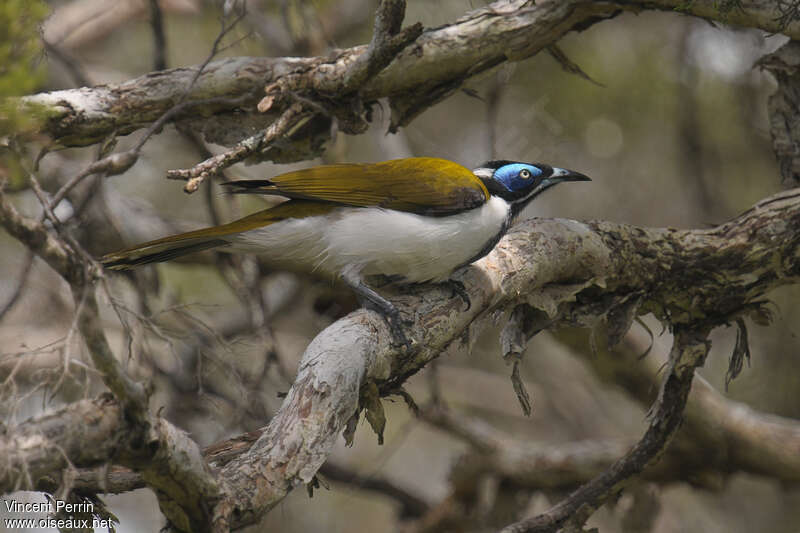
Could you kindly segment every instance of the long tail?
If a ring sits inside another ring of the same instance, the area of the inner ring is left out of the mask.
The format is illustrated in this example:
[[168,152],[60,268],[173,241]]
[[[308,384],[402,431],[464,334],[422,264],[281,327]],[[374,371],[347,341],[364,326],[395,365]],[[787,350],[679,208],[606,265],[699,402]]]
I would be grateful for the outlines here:
[[282,204],[276,207],[260,211],[226,224],[197,230],[166,237],[143,243],[133,247],[103,256],[100,261],[107,268],[115,270],[127,270],[144,264],[167,261],[191,253],[230,245],[233,236],[244,231],[265,226],[286,218],[288,204]]
[[226,224],[167,237],[144,243],[130,248],[106,255],[99,260],[107,269],[124,270],[145,264],[170,260],[189,253],[231,245],[237,234],[250,230],[267,226],[288,219],[323,215],[337,208],[336,203],[302,200],[291,200],[271,208],[260,211]]
[[131,248],[105,255],[99,260],[106,268],[116,270],[127,270],[144,264],[167,261],[191,253],[228,245],[230,241],[220,236],[219,227],[214,227],[172,236],[144,243]]

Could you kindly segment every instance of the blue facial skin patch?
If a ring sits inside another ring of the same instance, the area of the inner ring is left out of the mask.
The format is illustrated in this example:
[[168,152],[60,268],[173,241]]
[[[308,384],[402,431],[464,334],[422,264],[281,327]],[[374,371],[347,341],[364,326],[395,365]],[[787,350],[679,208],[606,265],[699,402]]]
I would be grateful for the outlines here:
[[[514,192],[528,188],[531,184],[533,180],[542,174],[542,170],[535,166],[523,163],[513,163],[501,167],[495,171],[494,178],[505,186],[509,191]],[[528,179],[518,176],[523,169],[526,169],[532,174]]]

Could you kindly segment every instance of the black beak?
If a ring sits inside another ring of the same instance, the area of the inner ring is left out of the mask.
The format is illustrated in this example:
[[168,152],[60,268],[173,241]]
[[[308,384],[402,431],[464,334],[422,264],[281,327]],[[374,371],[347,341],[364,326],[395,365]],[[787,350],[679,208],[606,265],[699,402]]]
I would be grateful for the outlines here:
[[554,167],[553,172],[546,180],[550,181],[553,184],[568,181],[592,181],[589,177],[581,173],[566,169]]

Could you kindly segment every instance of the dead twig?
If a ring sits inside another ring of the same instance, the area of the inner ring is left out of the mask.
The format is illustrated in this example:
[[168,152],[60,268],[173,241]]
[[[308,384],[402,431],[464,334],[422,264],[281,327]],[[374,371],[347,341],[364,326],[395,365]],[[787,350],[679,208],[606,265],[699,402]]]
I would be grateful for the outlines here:
[[653,415],[647,430],[639,442],[626,454],[593,480],[583,485],[551,509],[537,516],[509,525],[501,533],[547,533],[559,531],[567,524],[580,529],[590,514],[584,511],[596,509],[619,492],[632,478],[660,456],[680,426],[694,375],[695,369],[703,365],[710,346],[705,329],[696,330],[681,328],[676,331],[667,374],[658,397],[652,408]]
[[288,137],[308,120],[312,114],[304,110],[302,104],[296,103],[284,111],[279,118],[275,121],[264,131],[243,140],[231,149],[211,157],[189,169],[170,170],[167,174],[168,179],[188,180],[183,190],[188,193],[194,193],[206,178],[217,174],[226,168],[245,159],[258,152],[269,149],[270,144],[283,137]]

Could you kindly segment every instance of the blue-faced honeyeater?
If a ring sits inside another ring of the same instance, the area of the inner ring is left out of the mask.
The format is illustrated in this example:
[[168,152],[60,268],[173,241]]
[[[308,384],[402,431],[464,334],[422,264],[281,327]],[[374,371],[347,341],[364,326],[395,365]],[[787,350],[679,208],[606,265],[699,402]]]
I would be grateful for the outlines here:
[[325,165],[287,173],[269,179],[233,181],[225,184],[236,193],[278,195],[286,197],[288,201],[226,224],[163,238],[104,256],[101,261],[109,269],[125,269],[148,263],[166,261],[188,253],[214,248],[226,251],[258,253],[277,268],[315,272],[341,278],[364,300],[384,313],[395,331],[399,318],[395,307],[368,285],[372,275],[410,283],[446,280],[454,270],[472,263],[489,253],[524,207],[543,191],[561,182],[590,180],[581,173],[545,165],[507,161],[490,161],[473,170],[444,159],[420,157],[394,160],[372,164],[343,164]]

